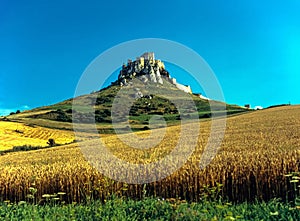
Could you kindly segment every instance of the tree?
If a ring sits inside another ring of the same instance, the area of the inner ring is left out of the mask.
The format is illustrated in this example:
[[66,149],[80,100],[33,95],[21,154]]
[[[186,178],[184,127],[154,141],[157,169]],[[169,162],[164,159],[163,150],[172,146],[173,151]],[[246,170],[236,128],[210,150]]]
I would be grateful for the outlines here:
[[52,147],[56,145],[55,140],[52,138],[50,138],[47,143],[50,147]]

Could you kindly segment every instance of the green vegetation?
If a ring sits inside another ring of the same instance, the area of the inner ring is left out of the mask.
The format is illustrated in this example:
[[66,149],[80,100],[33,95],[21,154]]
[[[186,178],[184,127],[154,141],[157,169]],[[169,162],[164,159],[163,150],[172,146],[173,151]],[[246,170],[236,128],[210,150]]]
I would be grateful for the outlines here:
[[[28,151],[44,149],[57,146],[62,146],[62,144],[57,144],[54,139],[50,138],[47,143],[49,145],[47,146],[39,146],[25,145],[21,145],[15,146],[11,149],[7,149],[7,150],[0,151],[0,155],[2,154],[14,152],[24,151]],[[63,145],[71,144],[76,142],[76,140],[71,141],[73,142],[66,143]]]
[[2,154],[9,153],[13,152],[26,151],[36,150],[43,149],[51,147],[52,146],[37,146],[25,145],[21,145],[19,146],[15,146],[11,149],[7,149],[7,150],[0,151],[0,155]]
[[[11,116],[11,119],[18,120],[22,122],[34,122],[38,125],[45,126],[42,120],[48,121],[49,126],[53,121],[67,123],[79,123],[88,124],[96,122],[100,133],[114,133],[112,126],[111,110],[114,100],[121,88],[120,86],[114,85],[93,93],[66,100],[56,104],[35,109],[24,114]],[[144,97],[135,99],[134,104],[130,107],[129,118],[120,112],[120,116],[117,116],[120,122],[129,119],[133,131],[137,131],[142,130],[148,123],[150,118],[154,115],[161,115],[165,120],[168,126],[181,123],[181,117],[178,108],[169,100],[159,95],[167,91],[176,94],[175,98],[178,103],[184,102],[186,98],[186,94],[169,83],[166,80],[164,84],[159,86],[155,85],[155,94],[149,94],[148,92],[154,89],[148,90],[144,84],[135,83],[135,87],[128,87],[128,93],[133,97],[136,88],[141,88]],[[210,105],[214,104],[214,116],[223,116],[225,111],[227,115],[242,113],[248,110],[236,105],[226,105],[226,111],[223,110],[224,103],[216,101],[210,101],[202,99],[194,93],[192,97],[196,107],[184,107],[189,111],[194,112],[184,117],[192,119],[196,117],[203,119],[211,118],[212,115]]]
[[274,105],[267,107],[267,109],[271,108],[282,107],[286,106],[290,106],[292,104],[277,104],[279,105]]
[[220,220],[297,220],[300,216],[300,210],[292,207],[288,204],[282,203],[277,200],[273,200],[269,202],[244,203],[235,205],[220,201],[205,201],[197,203],[187,203],[189,202],[173,199],[168,199],[148,198],[138,201],[127,199],[113,197],[104,203],[100,201],[94,201],[84,204],[63,204],[52,202],[42,205],[31,204],[23,201],[17,204],[13,204],[6,202],[0,204],[0,219],[3,220],[131,220]]

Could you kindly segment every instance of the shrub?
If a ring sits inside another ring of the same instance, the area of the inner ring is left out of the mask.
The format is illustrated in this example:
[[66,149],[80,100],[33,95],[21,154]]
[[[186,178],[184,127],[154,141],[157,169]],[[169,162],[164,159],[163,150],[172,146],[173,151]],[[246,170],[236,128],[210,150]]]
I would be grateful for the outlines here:
[[101,111],[99,110],[95,110],[95,114],[97,115],[101,115]]
[[56,145],[55,140],[52,138],[50,138],[47,143],[50,147],[52,147]]
[[145,126],[141,129],[145,130],[149,130],[150,128],[147,126]]
[[72,114],[70,113],[72,113],[72,109],[68,109],[67,111],[66,109],[66,113]]
[[39,146],[23,145],[21,146],[15,146],[11,149],[13,150],[2,151],[5,152],[13,152],[24,151],[37,150],[42,148],[44,147]]
[[69,116],[63,111],[59,109],[55,112],[59,115],[56,117],[56,120],[64,122],[72,122],[72,120],[70,116]]

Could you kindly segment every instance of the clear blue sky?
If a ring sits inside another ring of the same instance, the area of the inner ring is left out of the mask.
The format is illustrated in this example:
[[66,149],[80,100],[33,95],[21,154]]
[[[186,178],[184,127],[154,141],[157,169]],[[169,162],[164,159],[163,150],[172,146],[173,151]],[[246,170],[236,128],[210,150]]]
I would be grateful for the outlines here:
[[[30,108],[54,103],[72,97],[79,78],[87,66],[94,58],[107,49],[122,42],[140,38],[163,38],[179,42],[193,49],[203,57],[214,71],[222,86],[226,102],[242,105],[246,104],[266,106],[283,103],[300,104],[299,88],[300,74],[300,1],[296,0],[281,1],[277,0],[253,1],[238,0],[182,1],[177,0],[167,1],[113,1],[69,1],[45,0],[28,1],[0,0],[0,116],[12,110]],[[184,82],[184,77],[176,76],[180,82],[188,84],[193,82]]]

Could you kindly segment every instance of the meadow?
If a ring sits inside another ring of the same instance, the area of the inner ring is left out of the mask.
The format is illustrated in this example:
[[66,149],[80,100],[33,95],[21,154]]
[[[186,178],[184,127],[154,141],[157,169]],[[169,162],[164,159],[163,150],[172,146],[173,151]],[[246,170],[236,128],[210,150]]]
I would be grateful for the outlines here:
[[228,203],[206,201],[198,203],[190,203],[183,201],[171,199],[167,200],[156,198],[147,198],[137,201],[129,199],[117,198],[112,198],[103,203],[100,201],[93,201],[86,204],[60,204],[52,203],[44,205],[35,205],[24,202],[18,204],[4,203],[0,203],[0,216],[1,220],[9,220],[13,221],[24,220],[87,220],[87,221],[94,220],[126,220],[130,221],[139,220],[180,220],[184,221],[189,220],[210,220],[212,221],[223,220],[297,220],[300,215],[300,209],[292,208],[288,205],[282,203],[277,200],[273,200],[267,203],[253,202],[255,203],[244,203],[236,205]]

